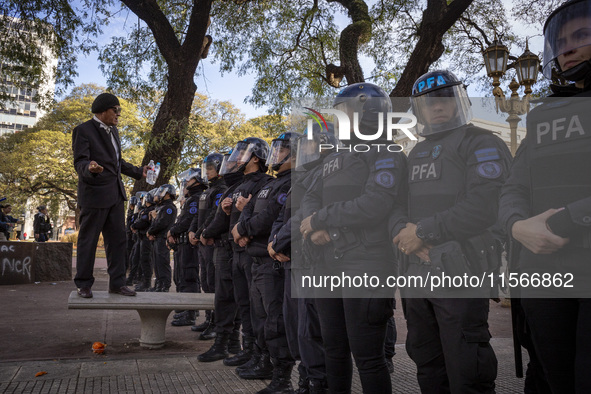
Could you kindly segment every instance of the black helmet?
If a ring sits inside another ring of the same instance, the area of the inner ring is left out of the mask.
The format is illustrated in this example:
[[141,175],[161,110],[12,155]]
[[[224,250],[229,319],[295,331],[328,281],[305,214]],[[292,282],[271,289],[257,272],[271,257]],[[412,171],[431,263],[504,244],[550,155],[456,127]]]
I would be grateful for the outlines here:
[[139,201],[138,197],[134,196],[131,196],[129,200],[129,204],[130,206],[134,206],[138,204],[138,199]]
[[269,146],[266,141],[256,137],[248,137],[243,140],[238,142],[232,151],[231,155],[221,168],[220,172],[222,175],[233,172],[242,172],[250,160],[254,156],[260,159],[260,167],[261,171],[266,172],[267,168],[265,165],[269,152]]
[[195,179],[197,183],[202,184],[202,186],[205,182],[202,178],[202,173],[201,169],[197,168],[191,168],[187,170],[186,170],[179,174],[178,179],[180,179],[181,183],[181,189],[185,188],[187,183],[192,179]]
[[[359,132],[364,133],[378,130],[380,119],[382,120],[382,125],[385,129],[385,120],[388,112],[392,110],[391,100],[387,93],[377,85],[363,82],[350,85],[344,88],[338,93],[333,102],[333,107],[347,114],[350,122],[355,127],[354,120],[355,112],[359,118]],[[338,136],[341,138],[343,133],[339,128]],[[347,133],[351,132],[348,129]]]
[[175,187],[173,185],[169,184],[166,184],[162,185],[157,189],[155,193],[154,200],[157,202],[162,201],[166,194],[168,193],[173,201],[174,200],[175,200],[177,196]]
[[472,118],[471,104],[463,84],[452,72],[445,70],[437,70],[425,74],[418,78],[413,85],[411,101],[412,112],[416,116],[419,129],[418,135],[426,136],[454,129],[467,124]]
[[159,189],[155,188],[147,192],[143,195],[142,201],[143,199],[142,204],[144,206],[146,206],[147,203],[152,204],[152,205],[155,204],[155,197],[154,199],[157,190]]
[[207,170],[215,170],[217,178],[220,174],[221,167],[224,159],[224,155],[220,153],[214,152],[205,157],[202,164],[202,168],[206,173],[204,177],[203,176],[205,183],[209,182],[209,178],[207,175]]
[[272,140],[270,152],[265,165],[272,167],[273,171],[278,171],[281,166],[282,165],[293,157],[295,158],[295,152],[297,145],[297,141],[303,134],[296,132],[285,132],[275,139]]
[[591,24],[591,1],[587,0],[569,0],[552,12],[546,21],[543,29],[544,35],[543,73],[548,78],[552,78],[552,72],[554,69],[561,78],[574,82],[583,80],[591,71],[591,59],[588,59],[565,70],[562,69],[559,63],[559,56],[579,48],[591,45],[591,34],[588,34]]

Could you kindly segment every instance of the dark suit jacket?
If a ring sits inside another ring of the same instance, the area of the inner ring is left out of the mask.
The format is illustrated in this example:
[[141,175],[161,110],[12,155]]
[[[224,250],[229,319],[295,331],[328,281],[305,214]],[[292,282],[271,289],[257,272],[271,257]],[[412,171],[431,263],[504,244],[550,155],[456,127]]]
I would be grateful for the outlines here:
[[[74,165],[78,175],[78,206],[88,208],[107,208],[113,206],[121,199],[126,200],[126,193],[121,178],[121,173],[140,180],[144,169],[132,165],[121,159],[117,160],[117,156],[110,137],[105,130],[100,127],[98,122],[92,119],[74,128],[72,136],[72,145],[74,156]],[[95,161],[105,168],[101,174],[91,173],[88,168],[90,161]],[[111,128],[121,152],[119,136],[116,126]]]

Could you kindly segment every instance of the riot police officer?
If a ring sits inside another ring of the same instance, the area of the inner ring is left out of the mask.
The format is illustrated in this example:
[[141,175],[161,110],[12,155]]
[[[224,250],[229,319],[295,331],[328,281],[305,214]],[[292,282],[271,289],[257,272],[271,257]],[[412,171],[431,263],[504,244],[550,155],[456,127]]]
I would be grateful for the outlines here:
[[52,230],[52,226],[49,218],[47,214],[47,209],[45,205],[42,205],[37,208],[39,212],[35,214],[34,219],[34,225],[33,223],[34,231],[35,241],[40,242],[45,242],[49,239],[49,235]]
[[[135,195],[129,198],[128,207],[126,218],[126,237],[127,241],[126,256],[126,270],[131,271],[132,260],[131,256],[134,244],[133,235],[130,227],[132,223],[135,209],[138,203],[138,199]],[[129,286],[133,284],[134,277],[130,273],[127,278],[126,285]]]
[[159,292],[168,292],[172,281],[172,272],[170,264],[170,252],[166,245],[166,236],[169,230],[173,225],[177,215],[177,209],[174,203],[177,195],[174,185],[166,184],[159,187],[155,193],[154,200],[159,204],[156,216],[147,231],[146,235],[153,243],[154,266],[156,274],[156,280],[157,284],[154,291]]
[[[426,138],[414,147],[408,156],[409,180],[408,218],[394,218],[392,234],[394,244],[409,257],[401,274],[427,276],[441,273],[477,275],[497,269],[500,254],[495,239],[488,230],[497,220],[498,197],[510,163],[510,154],[505,143],[490,131],[471,125],[471,104],[463,84],[450,71],[433,71],[422,76],[415,82],[411,99],[412,109],[419,126],[419,134]],[[408,330],[406,347],[410,356],[417,365],[419,386],[424,394],[444,391],[468,393],[493,393],[498,361],[489,343],[488,318],[490,289],[474,295],[471,289],[447,289],[436,295],[419,287],[411,289],[402,289],[403,303]],[[469,254],[469,250],[478,250],[476,254]]]
[[[219,174],[223,160],[223,156],[219,153],[213,153],[204,158],[202,165],[204,176],[204,182],[208,185],[208,189],[201,194],[198,204],[198,215],[194,218],[189,231],[189,236],[191,243],[195,244],[198,250],[200,269],[200,276],[203,292],[208,293],[215,293],[215,281],[214,244],[199,244],[198,240],[210,215],[217,209],[221,196],[227,187],[223,179]],[[217,335],[215,330],[215,318],[212,310],[206,310],[206,320],[200,325],[195,327],[195,331],[202,332],[198,338],[202,340],[212,339]]]
[[141,271],[139,251],[139,239],[138,234],[133,231],[131,227],[132,225],[138,218],[139,213],[141,209],[141,198],[145,192],[137,192],[136,195],[131,197],[129,201],[129,210],[126,221],[126,234],[128,238],[128,256],[129,273],[127,279],[127,285],[134,283],[138,283],[142,274]]
[[[233,229],[238,221],[244,207],[248,202],[272,177],[266,173],[268,169],[265,163],[269,152],[269,146],[264,140],[254,137],[249,137],[236,144],[228,160],[223,163],[221,171],[223,174],[233,172],[240,172],[244,174],[243,182],[234,191],[231,197],[222,200],[222,209],[230,216],[229,229]],[[249,342],[256,336],[254,318],[251,312],[250,290],[252,281],[252,257],[246,252],[245,247],[235,243],[231,233],[229,237],[233,249],[232,272],[235,299],[238,304],[243,335],[251,338]],[[262,344],[255,343],[251,359],[244,364],[237,367],[239,376],[252,379],[268,379],[272,377],[272,367],[269,354]],[[244,355],[238,359],[226,359],[225,364],[243,363]]]
[[590,392],[591,340],[588,333],[591,328],[591,303],[589,296],[591,249],[591,182],[589,176],[591,165],[591,119],[589,115],[591,88],[591,0],[570,0],[551,13],[544,26],[544,48],[543,67],[544,75],[549,78],[558,77],[563,83],[551,86],[553,94],[539,105],[531,110],[527,117],[527,135],[519,147],[508,179],[502,191],[500,214],[518,258],[520,275],[548,275],[552,278],[566,274],[572,275],[572,288],[556,286],[555,282],[544,288],[523,287],[521,301],[535,351],[538,357],[551,390],[557,393]]
[[[216,315],[214,330],[216,334],[215,341],[209,350],[197,357],[200,362],[209,362],[224,359],[224,364],[230,366],[236,366],[244,364],[250,359],[254,342],[254,338],[246,332],[243,338],[243,349],[240,348],[240,327],[241,323],[237,305],[234,294],[232,270],[232,263],[233,253],[229,238],[230,216],[222,209],[222,203],[232,196],[235,190],[243,182],[243,173],[239,172],[222,173],[222,168],[229,168],[225,163],[231,155],[226,153],[220,166],[214,161],[216,171],[222,178],[215,177],[209,180],[211,190],[222,184],[219,189],[227,188],[216,201],[216,209],[211,212],[203,225],[203,229],[199,230],[201,245],[214,244],[215,292],[214,304]],[[192,327],[196,331],[207,327]],[[228,358],[230,353],[236,354]]]
[[232,229],[234,242],[245,247],[252,260],[251,306],[254,318],[253,325],[259,325],[255,329],[259,346],[264,343],[268,350],[273,363],[273,373],[272,380],[268,387],[258,393],[292,391],[290,378],[294,360],[290,353],[285,332],[283,313],[284,279],[285,272],[282,266],[268,255],[267,246],[273,223],[277,218],[287,197],[287,193],[291,186],[291,168],[295,161],[295,145],[300,134],[293,132],[285,132],[272,141],[271,148],[266,164],[276,172],[277,178],[267,183],[250,200],[243,210],[238,222]]
[[[365,143],[364,136],[375,134],[379,125],[383,125],[391,106],[390,98],[380,87],[369,83],[359,83],[344,87],[334,99],[334,107],[348,116],[350,127],[348,131],[339,123],[338,134],[344,146],[323,159],[320,180],[307,191],[302,202],[305,217],[300,226],[300,232],[305,240],[319,247],[324,260],[316,263],[315,276],[336,276],[361,277],[365,274],[378,277],[385,282],[387,276],[395,274],[396,264],[388,241],[386,213],[404,203],[406,166],[404,154],[379,148],[392,142],[380,136],[372,144],[357,150],[356,146]],[[326,357],[326,372],[329,392],[350,392],[352,375],[351,352],[355,359],[364,393],[384,393],[392,390],[389,372],[385,361],[384,348],[388,320],[393,314],[394,289],[380,288],[358,287],[336,287],[332,293],[328,288],[318,295],[317,305]],[[354,135],[349,139],[342,138],[348,134]]]
[[[198,249],[190,244],[188,235],[192,221],[198,216],[200,198],[207,186],[202,178],[202,173],[201,169],[189,169],[178,177],[183,180],[184,185],[183,190],[186,191],[186,199],[180,214],[177,219],[176,223],[171,227],[168,233],[169,244],[178,244],[178,285],[177,292],[183,292],[196,293],[200,292],[199,270]],[[179,315],[175,315],[177,318],[170,323],[175,326],[182,326],[193,325],[195,322],[196,311],[185,311]]]
[[339,142],[334,135],[333,128],[329,124],[328,130],[313,126],[313,139],[309,140],[305,134],[297,140],[296,159],[296,170],[292,175],[292,185],[287,195],[286,201],[278,218],[275,222],[269,238],[267,248],[270,256],[284,265],[285,272],[283,310],[286,334],[291,355],[300,362],[298,368],[299,375],[298,384],[298,392],[320,394],[326,392],[326,385],[325,356],[322,341],[322,337],[315,299],[310,297],[292,297],[292,270],[296,272],[306,266],[302,252],[302,238],[298,231],[292,234],[292,228],[298,228],[301,220],[300,202],[302,197],[320,175],[319,165],[322,161],[323,156],[329,154],[331,150],[320,151],[319,146],[324,145],[338,146]]
[[157,189],[153,189],[142,196],[141,201],[142,209],[139,211],[137,220],[134,221],[131,226],[131,230],[138,235],[139,249],[139,260],[142,274],[140,283],[134,290],[142,292],[148,291],[151,287],[152,274],[154,270],[153,251],[152,241],[149,240],[146,233],[151,223],[151,212],[155,210],[156,207],[154,197]]

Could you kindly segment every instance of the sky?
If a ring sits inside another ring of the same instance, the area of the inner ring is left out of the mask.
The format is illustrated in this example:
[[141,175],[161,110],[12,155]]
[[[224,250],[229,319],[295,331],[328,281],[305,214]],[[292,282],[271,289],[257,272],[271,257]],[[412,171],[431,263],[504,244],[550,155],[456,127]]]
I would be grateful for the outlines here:
[[[213,99],[221,101],[229,101],[243,112],[247,118],[251,118],[267,114],[268,108],[263,106],[258,108],[244,102],[245,98],[250,95],[254,80],[252,74],[240,77],[234,72],[221,75],[219,69],[219,65],[213,62],[213,55],[199,62],[198,75],[195,80],[198,92],[205,94]],[[97,53],[93,52],[87,56],[79,55],[77,65],[78,77],[74,79],[76,86],[85,83],[94,83],[106,87],[106,80],[98,66]],[[125,12],[115,16],[107,30],[111,33],[99,38],[99,44],[107,44],[112,36],[127,35],[127,29],[132,27],[130,13]],[[521,25],[515,25],[514,29],[516,33],[522,36],[530,36],[530,49],[536,54],[542,46],[542,39],[537,31],[525,31]],[[368,73],[374,68],[371,60],[361,58],[362,66]],[[469,96],[477,97],[483,94],[468,87]],[[510,48],[511,54],[519,56],[523,50],[519,48]],[[349,19],[342,16],[339,24],[347,25]],[[505,86],[501,86],[507,95],[511,93],[509,89]]]

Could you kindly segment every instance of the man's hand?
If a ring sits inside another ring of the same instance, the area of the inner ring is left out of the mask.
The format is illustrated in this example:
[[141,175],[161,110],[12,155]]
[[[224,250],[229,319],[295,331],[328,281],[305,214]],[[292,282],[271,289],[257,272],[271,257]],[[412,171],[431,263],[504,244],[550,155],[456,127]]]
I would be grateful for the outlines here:
[[153,210],[149,212],[149,216],[151,220],[155,219],[157,217],[157,213],[156,210]]
[[240,238],[239,238],[237,242],[240,247],[246,247],[249,242],[250,242],[250,238],[248,236],[244,236]]
[[313,215],[311,215],[303,219],[300,225],[300,232],[302,235],[305,240],[309,234],[313,232],[313,229],[311,225],[311,219]]
[[90,173],[102,173],[104,169],[104,168],[94,161],[91,161],[88,168]]
[[168,231],[167,236],[167,241],[169,244],[170,245],[176,244],[177,243],[175,238],[171,235],[170,231]]
[[151,241],[154,241],[155,240],[155,236],[150,234],[146,234],[148,239]]
[[242,196],[238,197],[236,204],[236,208],[240,211],[242,212],[242,211],[248,202],[251,200],[252,196],[253,195],[249,194],[248,198],[246,198]]
[[221,202],[222,210],[228,215],[232,214],[231,213],[232,205],[233,201],[231,197],[227,197]]
[[133,233],[137,233],[137,230],[132,227],[130,227],[130,229],[132,232]]
[[189,232],[189,234],[188,235],[190,244],[194,246],[198,244],[199,240],[195,235],[196,235],[195,232]]
[[286,262],[290,261],[290,257],[281,253],[277,253],[275,259],[276,260],[282,263],[286,263]]
[[326,230],[317,230],[319,231],[315,231],[311,234],[310,239],[315,245],[320,245],[318,246],[324,245],[330,242],[331,240],[330,236]]
[[408,255],[415,254],[425,246],[424,242],[416,236],[416,224],[408,222],[405,228],[400,231],[393,240],[393,243],[397,246],[399,250]]
[[232,235],[235,243],[238,243],[238,240],[242,237],[239,233],[237,227],[238,227],[238,223],[232,228],[231,233]]
[[424,261],[431,262],[429,254],[429,250],[433,247],[429,245],[427,245],[426,244],[418,250],[415,254],[417,257]]
[[512,236],[524,246],[532,252],[536,254],[550,254],[557,251],[567,244],[571,240],[559,236],[552,233],[549,229],[546,222],[548,218],[562,209],[550,209],[540,214],[524,220],[518,221],[514,223],[511,230]]
[[144,166],[143,165],[142,172],[143,170],[142,177],[145,178],[147,177],[147,173],[149,169],[148,165]]
[[272,247],[273,242],[269,242],[267,248],[267,250],[271,258],[275,259],[276,254],[277,254]]
[[204,245],[213,245],[214,243],[214,239],[212,238],[206,238],[201,235],[200,238],[200,242]]

